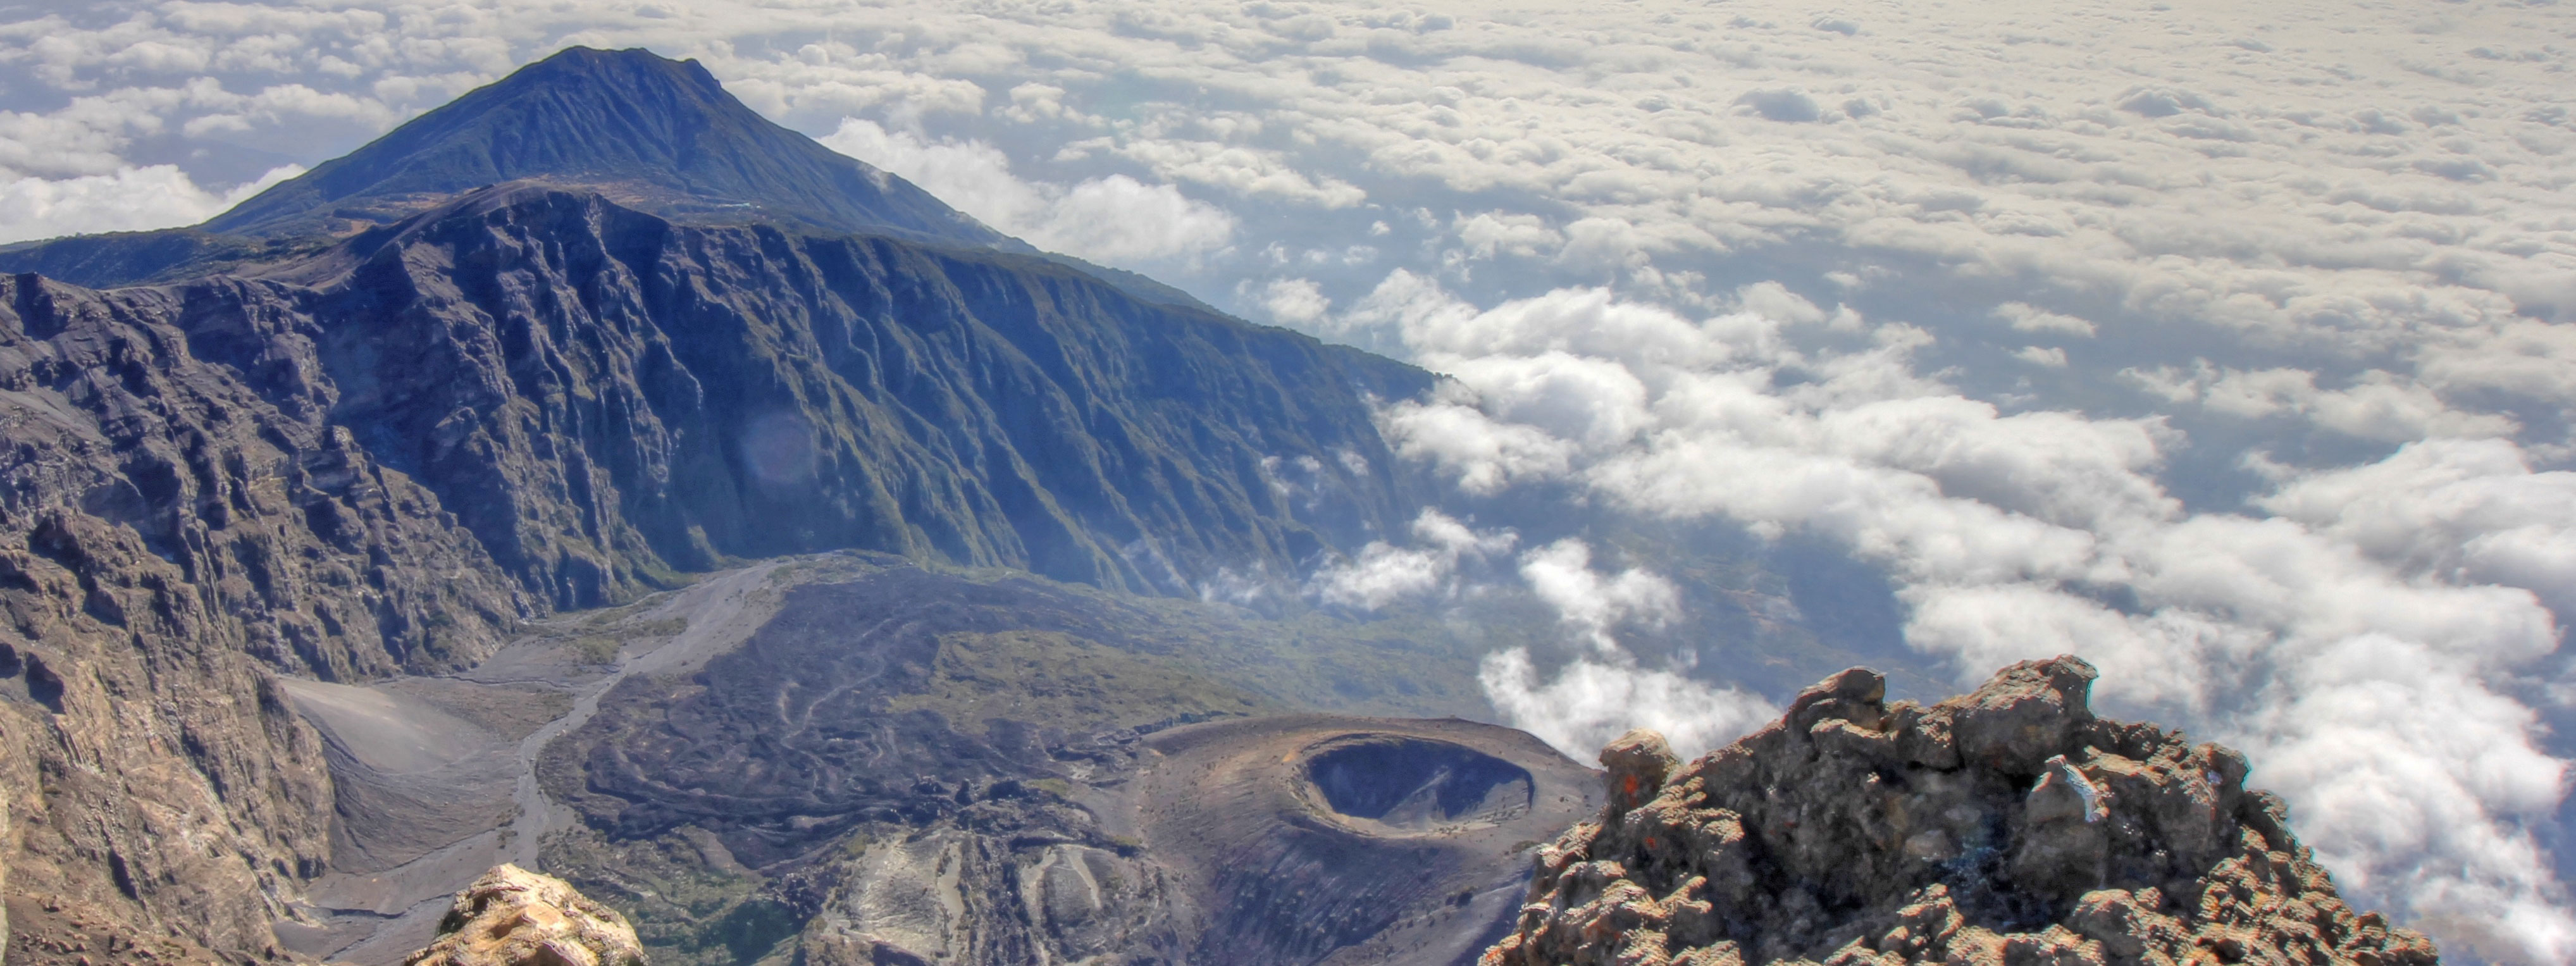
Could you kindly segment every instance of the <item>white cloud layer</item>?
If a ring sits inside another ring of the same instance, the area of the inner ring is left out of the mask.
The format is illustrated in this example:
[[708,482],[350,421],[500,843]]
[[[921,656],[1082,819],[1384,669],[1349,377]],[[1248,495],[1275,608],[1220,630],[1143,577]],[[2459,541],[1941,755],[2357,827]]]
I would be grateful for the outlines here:
[[1616,657],[1623,654],[1612,632],[1621,625],[1632,622],[1652,627],[1661,627],[1678,617],[1680,594],[1678,588],[1663,576],[1642,568],[1631,568],[1609,577],[1593,571],[1590,546],[1578,538],[1565,538],[1534,550],[1523,556],[1519,572],[1537,598],[1557,611],[1562,622],[1605,656]]
[[1512,648],[1489,655],[1482,663],[1478,679],[1499,710],[1522,728],[1560,748],[1599,748],[1634,727],[1660,730],[1679,753],[1693,756],[1720,746],[1779,717],[1781,709],[1761,697],[1733,687],[1714,686],[1673,671],[1638,668],[1632,661],[1588,657],[1575,660],[1549,677],[1543,677],[1525,648]]
[[107,173],[56,179],[28,176],[0,182],[0,210],[9,216],[0,220],[0,243],[82,234],[147,229],[202,221],[281,181],[302,173],[300,165],[276,168],[260,178],[218,194],[201,188],[185,173],[171,164],[140,167],[123,167]]
[[1372,541],[1354,557],[1321,567],[1308,581],[1307,594],[1325,604],[1372,611],[1409,598],[1454,599],[1461,590],[1460,566],[1508,554],[1519,538],[1510,530],[1477,530],[1434,509],[1424,509],[1410,527],[1415,547],[1401,548],[1385,541]]
[[[2576,960],[2576,920],[2534,832],[2563,810],[2564,742],[2543,725],[2576,721],[2559,633],[2576,599],[2576,326],[2576,7],[2491,0],[2370,6],[2330,1],[1813,6],[1784,1],[1569,3],[971,5],[899,0],[879,6],[390,0],[365,11],[330,2],[170,3],[28,15],[0,35],[0,235],[191,223],[223,205],[213,186],[324,158],[560,44],[637,45],[700,59],[756,108],[914,179],[1001,229],[1088,258],[1141,266],[1238,312],[1414,359],[1459,378],[1435,399],[1388,411],[1388,430],[1472,495],[1541,483],[1650,516],[1727,518],[1758,534],[1822,536],[1888,572],[1899,588],[1908,642],[1973,681],[2004,660],[2076,649],[2103,664],[2105,703],[2244,744],[2344,884],[2477,956],[2532,964]],[[1515,563],[1524,586],[1634,598],[1566,629],[1593,650],[1560,670],[1506,651],[1483,669],[1497,708],[1575,753],[1635,722],[1711,743],[1772,713],[1760,698],[1617,651],[1618,628],[1657,611],[1648,577],[1572,559],[1571,545],[1457,551],[1418,527],[1313,576],[1308,593],[1355,609],[1455,591],[1461,564]]]
[[1778,717],[1781,709],[1755,693],[1693,679],[1679,668],[1647,668],[1617,641],[1620,628],[1659,628],[1680,616],[1680,591],[1669,579],[1638,566],[1607,575],[1594,569],[1590,545],[1569,537],[1529,551],[1520,558],[1519,574],[1535,597],[1555,610],[1563,627],[1589,648],[1550,675],[1541,673],[1527,648],[1512,647],[1486,656],[1480,668],[1479,681],[1498,710],[1520,727],[1575,755],[1597,749],[1631,728],[1650,727],[1662,732],[1678,752],[1691,757],[1712,750]]
[[[1964,683],[2005,662],[2071,650],[2103,667],[2098,699],[2113,709],[2186,725],[2246,748],[2260,765],[2259,780],[2292,800],[2306,841],[2360,894],[2403,907],[2484,955],[2558,962],[2576,949],[2576,923],[2530,826],[2548,820],[2566,791],[2566,763],[2541,750],[2538,714],[2515,697],[2530,675],[2551,673],[2561,634],[2549,605],[2576,590],[2576,472],[2535,472],[2510,440],[2444,438],[2408,444],[2380,461],[2337,470],[2287,470],[2253,515],[2187,511],[2155,479],[2167,452],[2184,440],[2158,419],[2096,419],[2061,411],[2004,412],[1919,371],[1913,359],[1931,339],[1906,323],[1865,323],[1844,347],[1796,349],[1794,335],[1831,317],[1809,305],[1777,305],[1790,320],[1747,311],[1698,320],[1576,289],[1476,311],[1399,274],[1382,285],[1412,346],[1459,376],[1445,397],[1390,406],[1383,427],[1402,453],[1431,461],[1470,489],[1538,479],[1570,483],[1647,515],[1733,518],[1759,533],[1828,535],[1889,572],[1909,610],[1907,642],[1954,659]],[[1563,700],[1605,694],[1617,671],[1580,665],[1543,684],[1522,655],[1500,655],[1486,669],[1497,705],[1548,736],[1592,738],[1611,726],[1567,727]],[[1556,566],[1534,562],[1523,566],[1533,588],[1596,636],[1622,598],[1573,551]],[[1734,723],[1744,702],[1647,688],[1622,695],[1628,720],[1681,720],[1692,707]],[[1687,703],[1679,708],[1642,705],[1658,693]]]
[[1014,177],[1009,160],[992,146],[978,142],[928,141],[910,132],[890,131],[867,119],[845,118],[836,132],[819,139],[827,146],[909,180],[977,219],[1044,249],[1121,265],[1209,253],[1225,245],[1235,233],[1236,218],[1219,208],[1189,199],[1169,184],[1148,185],[1124,174],[1090,179],[1068,187]]

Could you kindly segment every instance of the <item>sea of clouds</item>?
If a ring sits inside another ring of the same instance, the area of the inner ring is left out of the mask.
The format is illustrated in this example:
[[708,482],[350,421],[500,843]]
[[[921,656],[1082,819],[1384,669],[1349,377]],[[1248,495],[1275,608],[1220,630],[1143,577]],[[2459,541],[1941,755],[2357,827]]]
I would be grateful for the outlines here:
[[[1884,575],[1901,608],[1905,643],[1969,684],[2007,661],[2074,651],[2103,667],[2099,703],[2245,747],[2344,887],[2434,933],[2454,957],[2537,964],[2576,961],[2576,912],[2559,877],[2576,683],[2560,644],[2576,603],[2576,99],[2576,13],[2545,2],[1801,4],[1775,0],[1585,4],[882,3],[392,2],[316,3],[96,3],[72,12],[0,7],[0,241],[190,223],[561,45],[638,46],[699,59],[754,107],[1040,245],[1155,275],[1242,315],[1404,357],[1455,377],[1435,398],[1389,406],[1381,423],[1401,452],[1436,468],[1465,501],[1538,490],[1651,520],[1727,523],[1761,540],[1820,539]],[[1578,756],[1624,727],[1649,723],[1702,750],[1769,719],[1777,699],[1625,645],[1688,606],[1673,579],[1576,537],[1540,541],[1440,512],[1305,578],[1310,597],[1357,610],[1457,596],[1462,582],[1506,582],[1562,614],[1568,661],[1503,650],[1482,668],[1496,710]]]

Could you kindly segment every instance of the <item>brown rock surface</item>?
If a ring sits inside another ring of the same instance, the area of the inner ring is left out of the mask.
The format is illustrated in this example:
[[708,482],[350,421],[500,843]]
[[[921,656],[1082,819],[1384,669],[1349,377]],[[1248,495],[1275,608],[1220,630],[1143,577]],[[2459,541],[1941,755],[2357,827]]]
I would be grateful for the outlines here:
[[633,929],[619,913],[587,898],[559,879],[505,864],[495,867],[458,894],[440,925],[439,939],[405,960],[406,966],[640,966],[646,961]]
[[1849,670],[1800,694],[1782,721],[1680,768],[1632,809],[1619,783],[1639,776],[1637,748],[1661,744],[1632,733],[1604,752],[1613,806],[1542,848],[1517,927],[1482,955],[1483,966],[1817,963],[1827,966],[2242,963],[2432,966],[2439,958],[2428,939],[2345,904],[2327,874],[2290,834],[2280,799],[2242,786],[2249,767],[2238,753],[2155,727],[2094,718],[2086,702],[2095,669],[2073,656],[2009,666],[1974,693],[1925,707],[1909,701],[1884,704],[1884,680],[1864,669]]

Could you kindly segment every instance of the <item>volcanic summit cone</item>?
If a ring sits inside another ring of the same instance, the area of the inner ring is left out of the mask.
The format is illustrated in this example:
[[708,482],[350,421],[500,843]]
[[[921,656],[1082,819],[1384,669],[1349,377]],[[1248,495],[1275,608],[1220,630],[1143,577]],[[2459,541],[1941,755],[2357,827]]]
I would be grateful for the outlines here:
[[902,179],[840,154],[762,117],[734,98],[696,60],[672,61],[641,50],[606,51],[574,46],[423,115],[358,150],[272,188],[202,225],[208,231],[271,237],[391,221],[461,192],[500,182],[530,180],[595,189],[626,205],[666,216],[697,216],[694,220],[775,220],[838,233],[868,232],[969,246],[993,245],[1006,238]]

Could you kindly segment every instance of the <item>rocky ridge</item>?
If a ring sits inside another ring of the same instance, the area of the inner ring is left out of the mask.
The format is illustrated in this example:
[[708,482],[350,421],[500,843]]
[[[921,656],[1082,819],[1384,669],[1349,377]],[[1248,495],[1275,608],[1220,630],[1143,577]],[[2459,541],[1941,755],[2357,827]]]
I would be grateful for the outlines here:
[[1885,700],[1884,678],[1856,667],[1804,691],[1780,722],[1684,766],[1653,732],[1633,732],[1603,750],[1611,804],[1542,849],[1516,929],[1483,953],[1482,966],[1817,963],[1827,966],[2246,963],[2433,966],[2439,957],[2427,938],[2350,906],[2290,830],[2281,799],[2243,785],[2250,766],[2239,753],[2150,725],[2099,719],[2087,706],[2095,669],[2073,656],[2008,666],[1975,692],[1930,706]]
[[641,966],[646,960],[632,928],[617,912],[586,897],[559,879],[505,864],[494,868],[459,893],[440,925],[440,938],[405,961],[405,966]]

